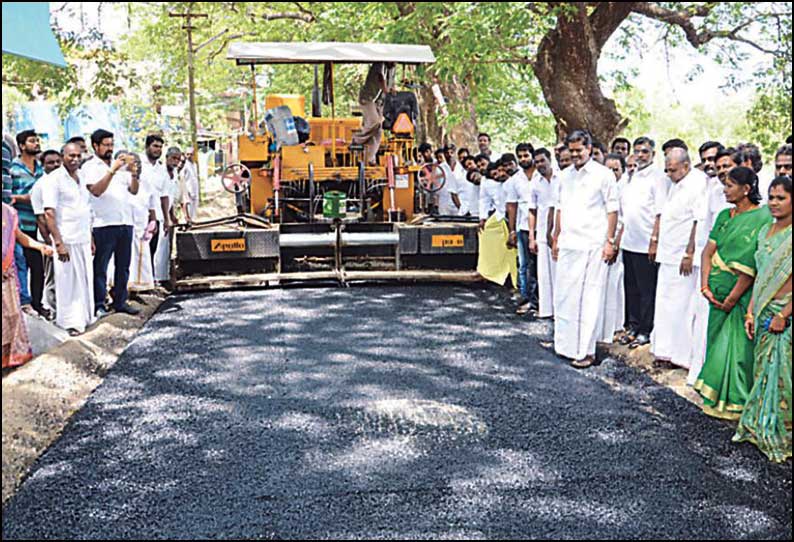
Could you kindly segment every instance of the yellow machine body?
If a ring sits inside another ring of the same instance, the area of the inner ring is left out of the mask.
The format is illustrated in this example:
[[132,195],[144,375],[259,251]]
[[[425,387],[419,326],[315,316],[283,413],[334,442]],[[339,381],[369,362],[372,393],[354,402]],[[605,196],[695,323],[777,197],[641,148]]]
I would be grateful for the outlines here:
[[[345,181],[358,182],[359,162],[363,160],[363,151],[350,149],[354,132],[361,129],[362,118],[358,117],[342,118],[313,118],[307,119],[310,126],[310,139],[301,145],[283,147],[271,154],[272,140],[269,135],[258,135],[253,138],[247,135],[238,136],[239,161],[251,169],[250,213],[272,218],[272,211],[267,207],[274,197],[274,171],[276,155],[280,158],[279,180],[283,184],[308,181],[310,163],[314,170],[313,178],[316,183]],[[413,127],[407,117],[401,119],[402,132],[382,139],[380,163],[376,166],[365,168],[365,178],[387,181],[387,161],[396,155],[394,206],[402,212],[407,221],[414,215],[415,182],[420,167],[413,165]],[[303,108],[303,96],[277,95],[266,97],[267,107],[285,105],[298,109]],[[387,209],[391,208],[391,194],[386,189],[380,205]]]

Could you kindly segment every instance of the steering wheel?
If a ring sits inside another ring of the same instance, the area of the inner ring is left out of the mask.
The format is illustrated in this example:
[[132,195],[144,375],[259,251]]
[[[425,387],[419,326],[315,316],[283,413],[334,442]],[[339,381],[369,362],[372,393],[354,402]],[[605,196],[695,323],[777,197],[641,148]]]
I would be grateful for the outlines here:
[[430,193],[435,193],[441,190],[444,186],[446,182],[446,175],[443,169],[436,164],[423,166],[419,173],[419,184],[424,191]]
[[252,176],[250,171],[245,165],[238,163],[229,165],[225,168],[221,177],[221,181],[223,186],[226,191],[235,194],[246,191],[251,181]]

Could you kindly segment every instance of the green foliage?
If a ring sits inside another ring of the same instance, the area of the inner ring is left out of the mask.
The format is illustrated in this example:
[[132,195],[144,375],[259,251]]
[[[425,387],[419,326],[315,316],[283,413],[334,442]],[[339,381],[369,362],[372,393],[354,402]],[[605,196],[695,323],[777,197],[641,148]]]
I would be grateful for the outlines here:
[[[227,113],[251,108],[251,71],[224,58],[230,41],[337,41],[430,44],[438,60],[433,66],[407,69],[404,76],[424,86],[462,82],[469,97],[449,100],[450,116],[444,121],[447,130],[469,119],[471,102],[479,128],[491,132],[500,148],[519,140],[550,143],[556,138],[554,122],[531,66],[541,40],[555,26],[558,14],[575,15],[574,5],[515,2],[308,2],[277,3],[235,2],[126,3],[133,30],[115,49],[98,32],[78,36],[57,32],[68,61],[80,69],[62,70],[3,55],[4,102],[9,87],[18,89],[22,96],[32,98],[34,80],[42,93],[65,109],[89,98],[117,101],[123,114],[145,132],[161,126],[160,106],[187,104],[187,45],[183,19],[170,17],[168,13],[206,13],[209,17],[194,20],[194,45],[205,44],[195,57],[196,100],[200,123],[205,130],[226,131]],[[713,8],[707,17],[694,20],[714,28],[734,28],[747,18],[759,21],[742,30],[764,46],[784,49],[773,70],[746,69],[747,45],[716,39],[701,48],[701,52],[736,68],[736,77],[725,83],[733,87],[757,83],[760,92],[745,124],[733,117],[734,133],[742,130],[769,150],[791,126],[791,18],[763,19],[763,13],[792,9],[781,3],[728,3],[660,2],[662,7],[695,13],[699,6],[709,5]],[[677,129],[669,110],[647,108],[644,97],[631,87],[636,67],[630,67],[604,74],[604,82],[611,90],[623,115],[631,119],[628,133]],[[625,20],[613,37],[619,45],[611,60],[627,60],[645,46],[649,25],[657,25],[665,47],[690,47],[681,29],[634,14]],[[275,93],[304,94],[309,108],[313,75],[312,66],[258,66],[257,74],[267,76],[268,86],[259,88],[260,120],[264,95]],[[334,75],[337,115],[346,115],[357,102],[357,94],[366,72],[365,66],[338,66]],[[287,12],[304,16],[308,21],[276,16]],[[697,126],[692,126],[686,137],[699,138]],[[140,66],[136,72],[126,66]]]
[[[69,68],[60,68],[12,55],[2,54],[2,74],[3,87],[15,87],[29,100],[38,96],[55,101],[62,116],[68,110],[85,102],[90,99],[105,101],[129,91],[137,85],[137,73],[130,66],[128,57],[117,50],[96,31],[91,31],[83,35],[61,32],[56,27],[55,32]],[[82,81],[78,74],[81,68],[86,76]]]

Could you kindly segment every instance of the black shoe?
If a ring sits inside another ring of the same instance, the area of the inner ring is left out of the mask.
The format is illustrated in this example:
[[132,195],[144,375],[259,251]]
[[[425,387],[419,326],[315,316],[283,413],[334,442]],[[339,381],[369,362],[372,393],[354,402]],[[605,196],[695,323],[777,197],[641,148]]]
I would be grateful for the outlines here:
[[134,316],[140,314],[141,311],[127,303],[124,304],[124,305],[115,309],[115,312],[122,313]]
[[626,346],[630,345],[636,338],[639,333],[635,330],[630,328],[619,334],[620,335],[617,341],[618,344]]
[[650,339],[647,335],[641,334],[635,338],[635,340],[628,346],[632,349],[634,349],[650,344]]

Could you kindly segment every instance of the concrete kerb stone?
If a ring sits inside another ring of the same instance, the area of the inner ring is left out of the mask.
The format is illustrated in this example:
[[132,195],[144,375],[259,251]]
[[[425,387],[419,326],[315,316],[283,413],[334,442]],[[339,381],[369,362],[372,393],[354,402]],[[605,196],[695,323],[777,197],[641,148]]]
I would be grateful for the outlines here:
[[69,339],[22,366],[5,373],[2,380],[2,500],[3,504],[13,495],[39,456],[59,437],[72,415],[79,410],[138,332],[161,305],[166,296],[161,293],[143,296],[146,303],[138,316],[115,314],[103,319],[81,336]]

